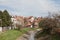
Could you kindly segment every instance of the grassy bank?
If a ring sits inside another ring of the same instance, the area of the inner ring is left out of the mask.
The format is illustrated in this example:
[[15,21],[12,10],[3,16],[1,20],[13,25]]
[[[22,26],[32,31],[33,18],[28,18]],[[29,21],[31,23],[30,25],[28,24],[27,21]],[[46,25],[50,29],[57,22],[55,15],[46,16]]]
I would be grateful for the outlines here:
[[17,30],[10,30],[1,34],[0,35],[0,40],[16,40],[16,38],[20,36],[26,32],[33,29],[28,28],[24,28],[24,29],[19,31]]

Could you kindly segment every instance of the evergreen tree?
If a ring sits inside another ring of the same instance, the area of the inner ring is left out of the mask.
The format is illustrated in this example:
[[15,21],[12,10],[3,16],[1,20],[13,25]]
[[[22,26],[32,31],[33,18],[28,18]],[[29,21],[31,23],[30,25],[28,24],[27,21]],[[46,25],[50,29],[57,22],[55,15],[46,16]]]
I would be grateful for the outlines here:
[[4,9],[3,16],[3,21],[4,25],[2,26],[10,26],[11,22],[11,17],[6,9],[5,11]]
[[[11,17],[8,12],[7,10],[2,11],[4,12],[0,11],[0,18],[2,22],[2,27],[4,27],[7,26],[5,27],[10,26],[11,22]],[[1,23],[0,21],[0,25],[1,27]]]
[[0,11],[0,26],[3,26],[1,25],[2,23],[2,18],[3,14],[2,16],[2,11]]

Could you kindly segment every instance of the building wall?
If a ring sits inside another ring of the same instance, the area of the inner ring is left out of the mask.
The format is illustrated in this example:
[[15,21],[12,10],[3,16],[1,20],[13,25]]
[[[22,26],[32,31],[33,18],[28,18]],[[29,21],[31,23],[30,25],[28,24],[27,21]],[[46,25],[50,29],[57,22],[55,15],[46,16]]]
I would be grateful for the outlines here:
[[0,32],[2,32],[2,27],[0,27]]

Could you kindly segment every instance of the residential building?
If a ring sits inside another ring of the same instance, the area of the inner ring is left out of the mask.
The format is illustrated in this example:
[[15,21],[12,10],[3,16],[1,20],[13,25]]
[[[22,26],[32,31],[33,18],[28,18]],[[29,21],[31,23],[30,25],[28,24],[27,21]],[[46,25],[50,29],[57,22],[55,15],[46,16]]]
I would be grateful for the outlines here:
[[13,16],[11,19],[13,23],[12,25],[15,26],[12,28],[17,28],[19,24],[20,25],[22,26],[20,27],[24,27],[24,17],[22,16]]

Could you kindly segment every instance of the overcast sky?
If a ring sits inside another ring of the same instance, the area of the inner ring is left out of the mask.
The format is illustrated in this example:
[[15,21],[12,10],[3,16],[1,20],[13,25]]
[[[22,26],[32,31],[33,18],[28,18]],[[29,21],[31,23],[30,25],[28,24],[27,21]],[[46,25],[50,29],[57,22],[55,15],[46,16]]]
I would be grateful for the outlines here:
[[0,10],[6,10],[4,9],[8,10],[11,15],[16,15],[29,16],[45,16],[49,13],[47,12],[56,12],[60,11],[60,0],[0,0]]

